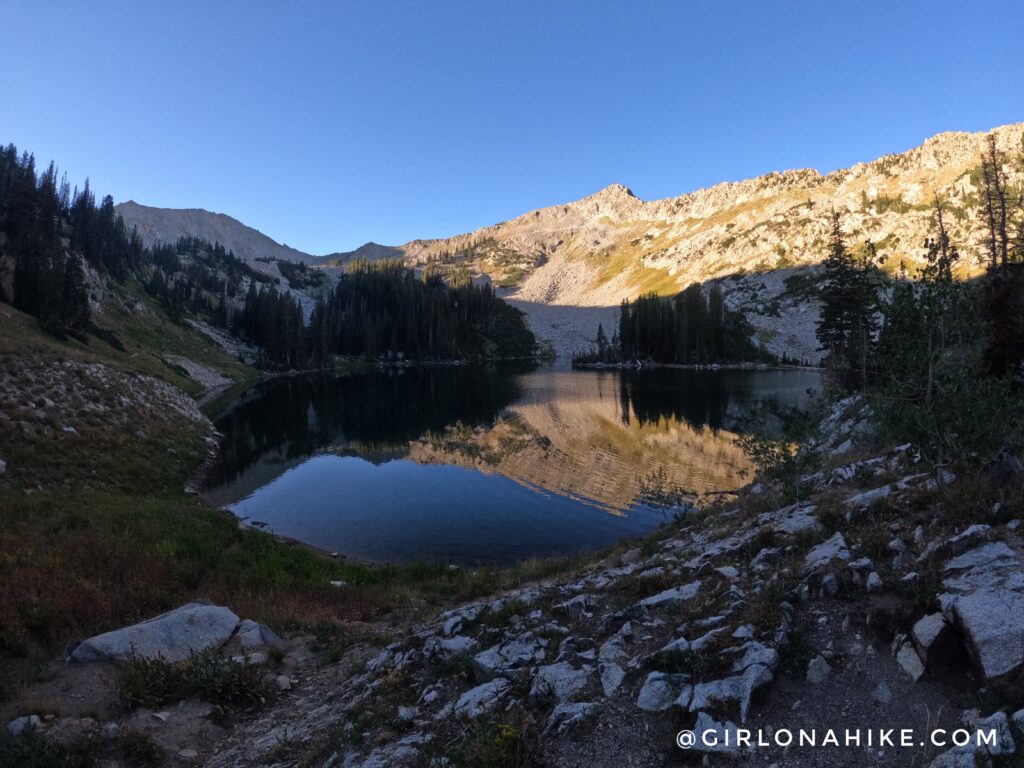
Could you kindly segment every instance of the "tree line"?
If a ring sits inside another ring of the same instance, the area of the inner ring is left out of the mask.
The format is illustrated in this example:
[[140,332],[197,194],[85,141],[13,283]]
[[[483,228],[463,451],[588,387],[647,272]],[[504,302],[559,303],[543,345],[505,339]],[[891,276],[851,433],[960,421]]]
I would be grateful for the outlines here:
[[[86,229],[85,208],[93,203],[89,190],[71,192],[65,178],[58,179],[58,171],[52,163],[37,177],[34,158],[27,153],[19,155],[14,144],[0,149],[0,241],[5,253],[13,254],[12,297],[6,296],[5,285],[10,267],[5,265],[0,273],[0,299],[12,301],[17,308],[38,318],[43,327],[58,336],[83,335],[89,321],[89,303],[82,260],[67,253],[70,239],[94,245],[93,228]],[[98,217],[94,204],[89,223]]]
[[[280,285],[280,279],[251,267],[220,244],[188,236],[147,249],[135,229],[129,231],[108,195],[97,205],[88,182],[72,191],[53,163],[37,174],[34,157],[10,145],[0,151],[0,257],[0,299],[37,318],[43,328],[58,336],[73,335],[85,342],[86,332],[103,333],[91,321],[85,267],[121,282],[134,281],[159,302],[174,322],[197,316],[260,347],[260,365],[288,369],[328,365],[333,356],[389,355],[417,359],[472,359],[531,356],[537,346],[522,313],[496,297],[490,285],[476,286],[465,272],[444,278],[431,268],[420,276],[398,262],[356,263],[314,307],[308,324],[296,292]],[[320,286],[324,279],[303,264],[277,263],[291,289]],[[13,256],[13,275],[4,275],[3,270]],[[12,296],[5,295],[4,285],[10,284]]]
[[496,297],[490,285],[475,285],[470,281],[450,283],[431,271],[419,275],[398,261],[354,262],[326,298],[319,299],[312,309],[309,324],[304,323],[302,308],[293,295],[272,285],[261,290],[252,281],[234,328],[240,336],[263,348],[266,365],[279,368],[319,367],[328,364],[332,357],[386,356],[414,360],[471,360],[533,356],[536,346],[534,336],[526,327],[522,313]]
[[314,360],[322,360],[332,354],[349,356],[400,353],[412,359],[466,359],[523,357],[534,355],[536,339],[526,326],[523,313],[498,298],[490,284],[476,285],[468,277],[443,279],[439,273],[429,269],[419,275],[395,260],[374,262],[355,262],[327,298],[314,307],[310,324],[311,350]]
[[717,284],[711,284],[705,291],[700,284],[693,284],[673,298],[662,298],[653,293],[621,302],[618,326],[610,340],[601,324],[597,336],[592,349],[574,356],[575,364],[612,363],[627,361],[652,361],[658,363],[687,365],[742,362],[768,359],[767,355],[751,341],[753,329],[742,313],[726,308],[722,291]]

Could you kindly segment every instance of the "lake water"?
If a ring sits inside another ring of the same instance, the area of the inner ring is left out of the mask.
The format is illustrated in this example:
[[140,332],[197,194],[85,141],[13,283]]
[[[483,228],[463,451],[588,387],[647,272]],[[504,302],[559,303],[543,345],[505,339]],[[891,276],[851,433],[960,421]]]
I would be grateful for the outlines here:
[[809,371],[706,371],[663,369],[640,371],[578,371],[505,365],[489,367],[415,368],[361,375],[314,375],[277,379],[255,386],[212,415],[225,438],[219,462],[207,479],[206,496],[248,521],[324,549],[373,562],[398,562],[418,559],[462,564],[507,563],[527,558],[591,550],[647,532],[668,518],[668,511],[641,502],[642,490],[656,472],[663,484],[698,492],[742,486],[749,465],[733,439],[752,424],[778,423],[779,414],[806,404],[809,389],[820,387],[819,374]]

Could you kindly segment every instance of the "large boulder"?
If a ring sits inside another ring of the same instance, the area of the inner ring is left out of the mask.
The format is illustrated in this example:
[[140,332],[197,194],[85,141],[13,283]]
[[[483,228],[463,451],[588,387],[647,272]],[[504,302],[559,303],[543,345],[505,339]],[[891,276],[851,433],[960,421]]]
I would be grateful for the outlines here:
[[662,712],[675,705],[688,707],[692,689],[686,682],[689,676],[681,674],[669,674],[661,672],[651,672],[646,679],[639,692],[636,704],[642,710],[653,713]]
[[528,697],[531,706],[545,706],[553,702],[560,704],[569,700],[587,687],[593,668],[589,664],[577,669],[567,662],[563,661],[555,664],[539,667]]
[[701,711],[720,707],[731,702],[737,702],[739,706],[740,721],[745,723],[753,696],[758,689],[772,682],[773,674],[766,666],[755,664],[746,668],[742,674],[714,681],[700,683],[694,686],[690,707],[691,711]]
[[236,631],[236,636],[241,646],[246,649],[276,647],[281,645],[282,640],[273,630],[266,626],[249,619],[240,622]]
[[963,634],[968,651],[979,674],[988,682],[1007,680],[1024,668],[1024,563],[1018,554],[1003,542],[992,542],[972,549],[947,562],[943,575],[943,585],[946,591],[939,597],[945,619],[956,626]]
[[190,655],[223,645],[232,635],[239,623],[239,617],[228,608],[201,602],[194,602],[140,623],[98,635],[83,641],[69,649],[66,661],[80,663],[102,661],[124,662],[137,657],[151,659],[160,658],[172,663],[186,660]]
[[945,619],[940,612],[922,617],[914,625],[911,632],[911,636],[918,655],[926,667],[931,668],[956,658],[959,643],[957,638],[957,634]]

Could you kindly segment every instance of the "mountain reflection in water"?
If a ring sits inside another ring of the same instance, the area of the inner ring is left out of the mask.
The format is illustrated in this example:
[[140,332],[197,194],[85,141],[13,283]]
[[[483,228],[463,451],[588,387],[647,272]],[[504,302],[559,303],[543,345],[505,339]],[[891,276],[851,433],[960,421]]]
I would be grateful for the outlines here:
[[273,530],[323,548],[374,561],[425,559],[464,563],[499,562],[599,548],[627,536],[641,535],[665,519],[665,512],[638,503],[643,478],[659,473],[662,482],[694,491],[729,489],[740,485],[748,463],[733,439],[755,417],[770,419],[806,403],[808,388],[819,386],[818,374],[807,371],[704,371],[665,369],[641,371],[573,371],[507,365],[486,367],[416,368],[361,375],[308,375],[273,380],[251,388],[213,416],[225,437],[220,460],[207,479],[207,496],[244,517],[265,522]]

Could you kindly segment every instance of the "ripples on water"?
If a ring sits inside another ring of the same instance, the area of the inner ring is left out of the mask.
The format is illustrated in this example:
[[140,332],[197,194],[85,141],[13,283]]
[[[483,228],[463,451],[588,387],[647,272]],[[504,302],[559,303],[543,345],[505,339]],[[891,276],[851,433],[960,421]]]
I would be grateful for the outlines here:
[[219,464],[208,478],[207,496],[247,519],[266,523],[271,530],[346,555],[379,562],[424,559],[458,563],[501,562],[594,549],[648,531],[666,518],[666,511],[638,503],[643,479],[659,472],[662,482],[697,492],[741,486],[748,464],[733,438],[753,422],[777,421],[780,414],[806,404],[809,388],[819,387],[818,374],[807,371],[703,371],[668,369],[641,371],[575,371],[496,366],[405,370],[361,375],[314,375],[279,379],[257,385],[223,407],[213,418],[225,437]]

